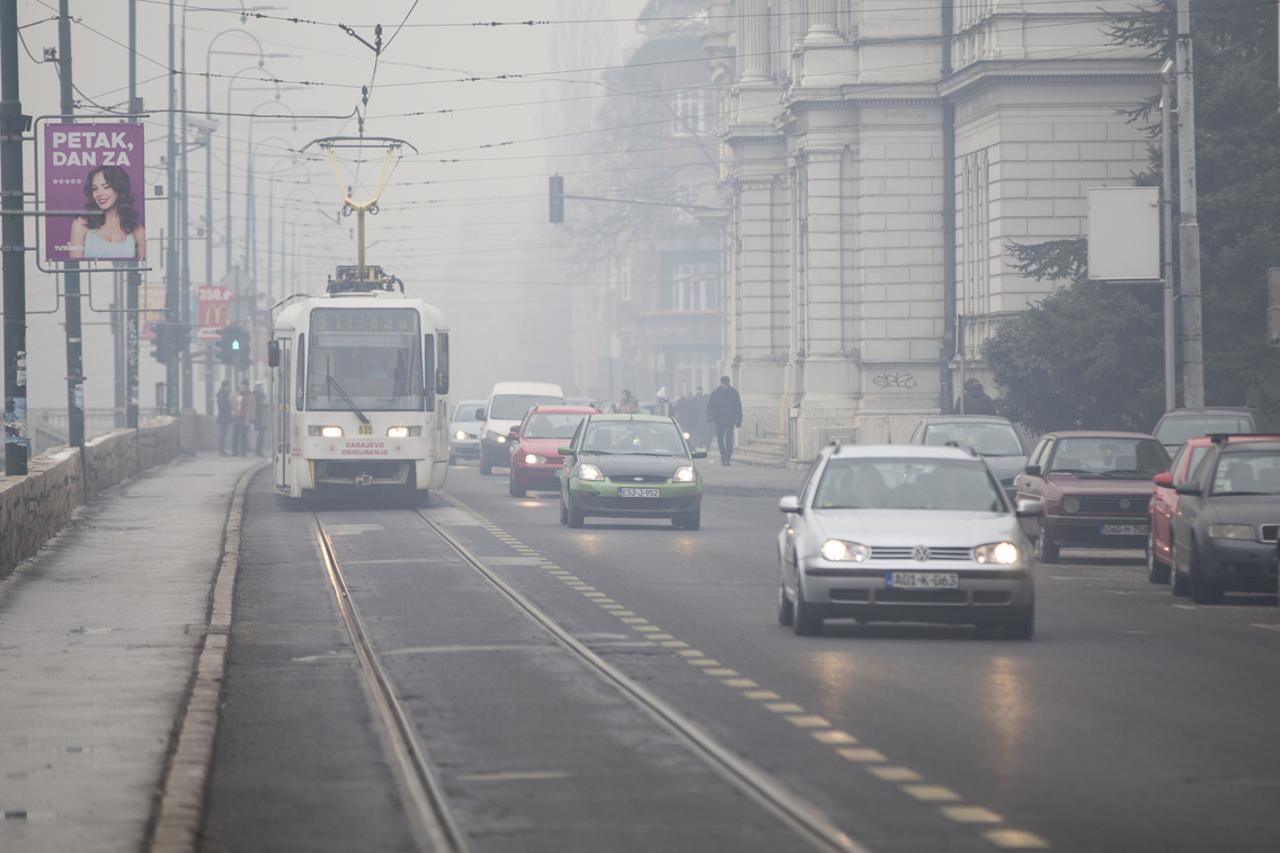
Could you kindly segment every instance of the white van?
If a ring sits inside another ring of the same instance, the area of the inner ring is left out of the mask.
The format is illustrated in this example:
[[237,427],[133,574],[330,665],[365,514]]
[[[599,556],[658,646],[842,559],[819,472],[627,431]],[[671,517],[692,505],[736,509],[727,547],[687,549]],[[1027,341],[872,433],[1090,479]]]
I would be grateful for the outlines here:
[[483,411],[484,426],[481,434],[480,471],[481,475],[490,475],[494,466],[507,466],[509,462],[509,452],[507,444],[508,433],[520,424],[528,410],[534,406],[564,404],[565,396],[560,386],[552,383],[530,382],[500,382],[494,385]]

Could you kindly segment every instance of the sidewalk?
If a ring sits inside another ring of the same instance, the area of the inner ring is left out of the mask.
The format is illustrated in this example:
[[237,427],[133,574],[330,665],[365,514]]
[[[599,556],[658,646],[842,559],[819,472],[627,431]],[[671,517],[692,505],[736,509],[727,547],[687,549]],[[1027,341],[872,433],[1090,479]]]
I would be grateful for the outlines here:
[[758,495],[764,493],[779,496],[798,493],[808,472],[782,468],[760,467],[736,463],[726,467],[719,464],[718,458],[709,457],[695,464],[703,478],[706,492],[710,494],[735,494]]
[[255,460],[203,456],[182,458],[102,494],[31,562],[0,584],[0,850],[15,853],[31,851],[140,851],[172,736],[206,626],[211,584],[219,560],[228,507],[238,477]]

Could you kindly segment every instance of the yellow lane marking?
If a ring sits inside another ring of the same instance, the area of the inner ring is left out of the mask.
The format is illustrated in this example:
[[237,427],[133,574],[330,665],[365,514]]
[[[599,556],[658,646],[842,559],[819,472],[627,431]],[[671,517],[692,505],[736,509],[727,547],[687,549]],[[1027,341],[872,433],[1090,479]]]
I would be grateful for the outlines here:
[[820,716],[812,715],[795,715],[786,717],[789,722],[799,728],[829,728],[831,724],[828,720]]
[[648,621],[642,617],[634,616],[627,617],[623,617],[619,620],[627,624],[638,625],[648,624]]
[[594,600],[604,599],[607,598],[606,594],[601,592],[596,591],[584,592],[585,596]]
[[657,626],[649,625],[639,625],[634,628],[637,632],[653,634],[655,632],[660,632],[662,629]]
[[651,639],[657,641],[670,640],[674,640],[673,636],[667,633],[659,633],[651,635]]
[[746,698],[759,701],[772,700],[779,700],[781,697],[776,692],[768,690],[754,690],[743,693]]
[[722,683],[729,687],[737,689],[750,688],[758,687],[758,684],[751,679],[747,678],[736,678],[723,678]]
[[615,611],[615,615],[622,617],[633,617],[638,614],[624,608]]
[[836,751],[843,758],[849,761],[857,763],[879,763],[887,760],[885,756],[877,750],[865,748],[858,748],[841,748]]
[[716,667],[720,665],[719,661],[712,659],[703,657],[695,658],[691,658],[687,661],[690,665],[702,667]]
[[700,658],[704,657],[704,653],[702,651],[690,648],[686,648],[679,651],[678,654],[683,657]]
[[867,770],[882,780],[893,782],[911,782],[918,781],[922,778],[918,773],[905,767],[895,766],[887,766],[883,767],[872,767]]
[[716,677],[735,677],[739,675],[737,671],[730,668],[720,667],[715,668],[708,668],[704,670],[704,673],[709,676]]
[[930,802],[958,801],[962,798],[953,791],[943,786],[923,784],[915,784],[913,785],[904,785],[903,790],[911,796],[923,801]]
[[800,705],[787,702],[775,702],[764,705],[768,710],[775,713],[788,714],[802,713],[804,710]]
[[829,730],[815,731],[811,733],[818,742],[829,745],[850,745],[858,743],[858,739],[847,732],[840,730]]
[[600,606],[604,609],[611,611],[617,614],[628,612],[622,605],[616,604],[601,604]]
[[962,823],[999,823],[1003,821],[1002,817],[991,810],[978,806],[948,806],[942,808],[943,814],[952,820]]
[[664,641],[660,644],[665,648],[680,649],[686,649],[688,644],[682,641],[676,640],[670,640],[668,641]]
[[1004,849],[1046,849],[1050,846],[1045,840],[1029,832],[1013,829],[988,830],[984,835],[988,841]]

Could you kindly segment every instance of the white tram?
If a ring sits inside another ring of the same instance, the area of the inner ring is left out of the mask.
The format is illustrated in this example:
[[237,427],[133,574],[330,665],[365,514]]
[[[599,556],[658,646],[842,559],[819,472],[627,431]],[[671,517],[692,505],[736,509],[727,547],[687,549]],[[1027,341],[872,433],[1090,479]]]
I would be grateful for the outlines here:
[[275,490],[294,499],[316,490],[342,486],[395,488],[415,498],[444,485],[448,462],[448,417],[449,353],[448,332],[442,313],[432,305],[403,295],[403,285],[376,266],[340,267],[329,283],[327,296],[294,295],[273,306],[272,338],[268,347],[275,440],[273,458]]

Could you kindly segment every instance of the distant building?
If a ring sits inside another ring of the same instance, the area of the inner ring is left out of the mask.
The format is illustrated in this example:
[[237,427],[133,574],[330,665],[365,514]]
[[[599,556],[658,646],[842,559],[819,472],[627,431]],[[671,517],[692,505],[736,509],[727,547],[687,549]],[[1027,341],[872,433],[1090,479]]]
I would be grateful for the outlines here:
[[1146,165],[1146,144],[1140,130],[1117,112],[1149,98],[1158,82],[1154,60],[1108,41],[1109,15],[1133,10],[1130,0],[710,0],[706,45],[717,75],[725,78],[722,195],[729,212],[724,225],[724,287],[721,299],[724,366],[741,390],[747,414],[743,437],[786,435],[792,458],[809,458],[831,437],[904,440],[918,416],[947,409],[955,396],[961,355],[968,375],[983,375],[980,347],[1007,315],[1024,310],[1052,286],[1027,280],[1011,268],[1006,249],[1010,241],[1031,243],[1084,235],[1087,187],[1124,184]]

